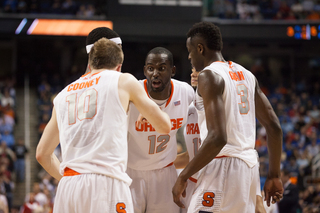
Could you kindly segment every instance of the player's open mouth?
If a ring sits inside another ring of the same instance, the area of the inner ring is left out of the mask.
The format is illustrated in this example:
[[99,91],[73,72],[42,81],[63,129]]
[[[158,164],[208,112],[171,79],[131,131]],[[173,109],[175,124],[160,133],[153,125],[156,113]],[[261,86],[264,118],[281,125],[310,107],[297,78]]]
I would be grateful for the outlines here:
[[152,80],[152,87],[156,88],[160,87],[162,83],[160,83],[162,82],[158,80],[154,80],[153,82]]

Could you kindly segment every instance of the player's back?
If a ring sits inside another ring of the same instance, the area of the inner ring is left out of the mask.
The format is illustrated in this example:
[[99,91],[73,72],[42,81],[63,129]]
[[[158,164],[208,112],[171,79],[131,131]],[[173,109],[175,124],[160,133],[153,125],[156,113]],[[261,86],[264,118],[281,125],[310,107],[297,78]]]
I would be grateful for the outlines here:
[[122,180],[130,184],[131,180],[125,172],[127,164],[127,115],[120,102],[118,88],[118,83],[121,73],[116,71],[106,70],[101,72],[83,76],[62,90],[57,96],[54,101],[58,124],[62,153],[61,174],[67,166],[68,167],[80,173],[93,173],[102,174]]
[[[254,166],[257,162],[257,155],[255,150],[254,150],[256,134],[255,113],[255,103],[254,99],[255,89],[255,79],[252,73],[240,65],[233,62],[226,63],[224,62],[214,62],[203,70],[209,69],[223,78],[225,86],[223,94],[223,98],[225,110],[227,138],[227,143],[217,156],[229,156],[238,157],[247,162],[250,167]],[[198,111],[199,121],[204,121],[200,123],[201,138],[203,141],[207,134],[207,129],[205,123],[204,114],[202,99],[199,95],[196,95],[196,106]]]

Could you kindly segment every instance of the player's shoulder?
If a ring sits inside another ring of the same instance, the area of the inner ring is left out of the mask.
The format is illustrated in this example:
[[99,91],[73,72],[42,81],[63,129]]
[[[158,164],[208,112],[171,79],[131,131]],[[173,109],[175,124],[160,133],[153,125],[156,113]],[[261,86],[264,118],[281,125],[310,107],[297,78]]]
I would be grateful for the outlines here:
[[186,82],[174,79],[171,79],[171,80],[173,83],[175,87],[182,87],[180,88],[185,89],[189,91],[193,91],[193,88],[187,83]]

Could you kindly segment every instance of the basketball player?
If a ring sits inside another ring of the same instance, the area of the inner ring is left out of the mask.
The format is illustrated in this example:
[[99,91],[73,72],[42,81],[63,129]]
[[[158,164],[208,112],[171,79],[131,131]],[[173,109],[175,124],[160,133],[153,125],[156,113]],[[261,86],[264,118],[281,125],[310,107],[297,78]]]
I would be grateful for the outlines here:
[[259,183],[259,168],[256,151],[254,150],[255,140],[255,115],[267,131],[269,156],[269,172],[264,189],[266,193],[265,199],[269,205],[278,201],[282,198],[283,190],[282,183],[280,179],[280,157],[282,145],[282,131],[278,120],[269,102],[260,89],[254,76],[242,66],[233,62],[226,62],[221,54],[222,46],[222,40],[219,28],[210,22],[201,22],[194,25],[188,32],[187,47],[192,65],[197,71],[201,71],[198,78],[198,86],[196,94],[195,103],[198,113],[202,145],[197,154],[180,174],[172,191],[175,201],[180,207],[184,207],[180,199],[185,190],[188,178],[201,169],[196,189],[192,197],[188,211],[190,213],[197,212],[254,212],[256,203],[256,190]]
[[[119,35],[114,31],[106,27],[100,27],[93,29],[88,35],[86,39],[86,51],[88,55],[95,42],[102,38],[106,38],[114,42],[122,48],[122,41]],[[87,70],[86,68],[86,73],[90,72],[90,69],[89,62],[88,60]]]
[[[152,101],[148,97],[139,82],[130,74],[124,74],[120,73],[123,60],[123,53],[120,47],[105,37],[95,42],[89,54],[89,63],[92,70],[89,74],[83,76],[63,89],[54,100],[54,106],[52,117],[45,129],[37,148],[36,157],[38,161],[50,175],[60,181],[58,186],[54,208],[54,213],[71,212],[102,212],[133,213],[132,199],[129,187],[131,180],[125,171],[127,164],[127,114],[129,103],[133,104],[148,120],[158,132],[165,134],[169,133],[171,128],[170,118]],[[61,164],[53,152],[59,141],[61,145],[62,159]]]
[[175,74],[176,68],[173,63],[173,57],[170,51],[162,47],[156,47],[148,53],[145,61],[144,72],[146,79],[139,82],[144,86],[146,94],[157,104],[160,109],[168,114],[171,120],[171,130],[169,134],[162,134],[156,131],[151,124],[147,122],[141,123],[136,123],[140,112],[131,103],[129,108],[128,153],[128,167],[127,172],[133,181],[130,187],[133,199],[135,213],[162,213],[166,212],[175,213],[179,212],[179,207],[173,202],[171,192],[173,186],[176,180],[177,176],[176,170],[173,164],[177,154],[177,147],[176,134],[178,129],[184,125],[187,119],[188,108],[194,97],[194,92],[191,86],[184,82],[171,79]]
[[[184,135],[187,151],[177,156],[176,160],[174,161],[174,165],[179,169],[183,169],[187,164],[191,160],[192,160],[201,145],[200,133],[198,123],[198,117],[196,109],[194,106],[193,101],[189,107],[187,123],[186,123],[184,131]],[[188,179],[187,183],[186,194],[186,198],[182,197],[182,202],[186,208],[182,208],[181,211],[183,213],[187,212],[191,197],[193,193],[196,186],[198,176],[196,175],[199,173],[195,173],[193,176]],[[256,208],[255,213],[266,213],[266,210],[264,209],[263,202],[261,195],[260,184],[257,188],[256,203]],[[198,77],[199,73],[192,67],[191,80],[191,86],[196,90],[198,83]]]
[[[188,116],[186,124],[183,133],[187,150],[185,153],[179,155],[174,162],[174,165],[179,169],[183,169],[187,164],[195,155],[198,151],[201,144],[200,134],[200,130],[198,124],[198,117],[196,109],[194,106],[193,102],[189,105],[188,112]],[[181,208],[181,213],[186,213],[193,193],[197,182],[198,174],[199,173],[195,173],[195,174],[188,178],[187,183],[186,193],[186,197],[182,198],[182,202],[185,204],[186,208]],[[191,80],[191,86],[195,89],[197,86],[198,76],[198,72],[192,67]]]

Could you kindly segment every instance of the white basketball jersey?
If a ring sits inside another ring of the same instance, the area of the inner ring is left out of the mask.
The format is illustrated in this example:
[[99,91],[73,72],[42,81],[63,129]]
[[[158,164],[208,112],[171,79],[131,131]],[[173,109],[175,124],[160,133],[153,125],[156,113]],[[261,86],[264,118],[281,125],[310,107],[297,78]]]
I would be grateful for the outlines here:
[[[218,61],[213,63],[205,68],[203,70],[210,70],[221,76],[224,80],[225,85],[223,94],[223,98],[225,110],[227,138],[227,143],[217,156],[224,156],[237,157],[245,161],[249,167],[253,167],[257,162],[257,153],[254,149],[256,136],[255,105],[254,97],[256,84],[253,74],[240,65],[233,62],[229,64],[227,63]],[[198,111],[201,136],[202,142],[206,138],[208,131],[206,127],[206,122],[203,104],[203,99],[196,93],[195,105]]]
[[101,72],[90,75],[83,76],[62,90],[54,100],[54,104],[57,116],[62,156],[62,161],[60,167],[60,173],[63,174],[65,168],[68,167],[79,173],[92,173],[101,174],[122,180],[130,185],[132,181],[126,173],[127,159],[127,119],[128,117],[120,102],[118,90],[118,83],[121,73],[116,71],[106,70]]
[[[172,126],[170,134],[161,134],[157,133],[150,123],[147,123],[138,127],[135,126],[139,113],[135,106],[131,103],[129,107],[128,148],[129,146],[128,159],[128,167],[137,170],[151,170],[163,168],[175,160],[177,153],[177,149],[176,134],[177,130],[185,124],[187,119],[188,107],[194,97],[194,92],[191,86],[186,83],[172,79],[171,82],[171,94],[168,100],[160,106],[160,109],[167,113],[170,117]],[[147,80],[140,80],[140,82],[144,87],[147,93]]]
[[[189,105],[187,122],[184,129],[184,137],[187,149],[189,156],[189,162],[193,159],[195,155],[198,151],[201,145],[200,132],[200,128],[198,124],[198,116],[196,108],[194,106],[193,102]],[[192,176],[192,177],[196,179],[197,179],[198,173],[197,173]]]

